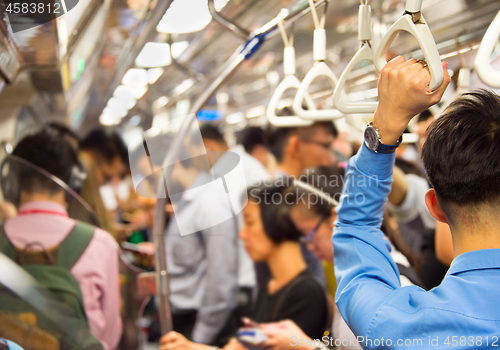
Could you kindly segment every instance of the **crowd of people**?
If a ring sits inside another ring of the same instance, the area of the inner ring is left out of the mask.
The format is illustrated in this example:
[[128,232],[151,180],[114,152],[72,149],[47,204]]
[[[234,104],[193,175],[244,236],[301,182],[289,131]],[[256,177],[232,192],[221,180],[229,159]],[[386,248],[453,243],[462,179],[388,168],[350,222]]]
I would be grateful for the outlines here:
[[[207,122],[199,127],[208,162],[186,159],[175,165],[172,173],[178,190],[167,189],[179,199],[166,206],[165,241],[173,331],[160,335],[155,316],[149,329],[150,340],[159,340],[161,350],[209,350],[214,347],[237,350],[249,347],[237,334],[242,327],[259,330],[265,338],[253,346],[271,350],[331,348],[347,349],[374,348],[446,348],[455,338],[475,348],[486,348],[497,332],[498,304],[493,296],[500,266],[498,219],[500,187],[500,97],[484,89],[461,96],[436,120],[428,108],[439,102],[450,80],[444,63],[444,83],[435,91],[428,90],[430,72],[420,61],[398,57],[386,64],[379,81],[379,106],[361,144],[348,141],[331,122],[316,122],[310,126],[269,129],[247,128],[238,133],[236,146],[229,145],[219,127]],[[2,186],[6,202],[0,207],[6,218],[0,232],[0,251],[22,266],[38,264],[68,270],[67,285],[73,280],[79,288],[74,299],[84,333],[49,332],[40,315],[38,324],[21,316],[11,317],[18,309],[1,302],[0,317],[10,321],[0,324],[0,335],[35,350],[21,327],[39,330],[38,341],[71,343],[71,339],[85,339],[89,348],[125,348],[128,329],[125,315],[130,312],[120,275],[120,242],[138,243],[144,253],[150,245],[155,199],[134,195],[127,148],[117,133],[97,128],[82,139],[60,124],[53,123],[22,139],[8,158],[10,177],[16,177],[18,191]],[[225,176],[235,153],[238,157],[244,177],[228,190],[206,185]],[[410,120],[419,114],[419,144],[401,144],[401,137]],[[48,289],[54,290],[55,278],[39,272],[34,277]],[[111,191],[115,205],[104,205],[110,201],[102,187],[123,188],[127,195],[121,196]],[[73,199],[72,191],[79,193],[90,209]],[[148,166],[147,158],[138,158],[132,166]],[[66,182],[71,191],[46,174]]]

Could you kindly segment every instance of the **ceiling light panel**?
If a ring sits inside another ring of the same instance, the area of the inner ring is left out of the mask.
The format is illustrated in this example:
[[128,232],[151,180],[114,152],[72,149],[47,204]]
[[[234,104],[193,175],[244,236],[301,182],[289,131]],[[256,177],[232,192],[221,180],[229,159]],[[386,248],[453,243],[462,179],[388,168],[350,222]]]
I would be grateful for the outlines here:
[[147,86],[148,82],[148,75],[146,69],[142,69],[132,68],[133,69],[129,69],[125,75],[122,80],[122,84],[134,87],[140,87]]
[[208,4],[207,0],[174,0],[159,23],[156,30],[161,33],[191,33],[199,31],[205,28],[211,21],[212,17],[208,9]]
[[135,65],[139,67],[150,68],[161,67],[170,65],[172,61],[170,54],[170,47],[168,43],[147,42],[135,60]]

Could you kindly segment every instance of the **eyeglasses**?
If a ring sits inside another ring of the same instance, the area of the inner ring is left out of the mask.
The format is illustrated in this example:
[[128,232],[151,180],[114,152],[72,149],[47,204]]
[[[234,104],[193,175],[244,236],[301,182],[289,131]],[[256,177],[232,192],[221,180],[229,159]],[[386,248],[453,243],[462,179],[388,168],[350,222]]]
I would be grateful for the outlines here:
[[320,146],[326,150],[327,151],[331,151],[333,148],[331,142],[323,142],[315,140],[313,140],[301,139],[302,142],[308,143],[312,143]]
[[315,226],[307,235],[302,237],[301,240],[304,243],[311,243],[314,236],[317,232],[322,223],[330,216],[328,215],[323,215],[319,221]]

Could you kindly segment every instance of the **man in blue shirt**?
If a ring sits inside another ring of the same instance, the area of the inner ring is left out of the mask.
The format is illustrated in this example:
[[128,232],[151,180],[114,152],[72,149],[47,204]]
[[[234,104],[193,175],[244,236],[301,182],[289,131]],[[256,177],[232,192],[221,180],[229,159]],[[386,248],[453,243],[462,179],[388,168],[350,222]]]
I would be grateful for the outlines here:
[[364,144],[356,156],[350,160],[333,238],[335,257],[335,271],[338,284],[336,302],[343,317],[366,349],[382,348],[387,349],[484,349],[500,346],[500,303],[498,296],[500,281],[500,135],[500,97],[491,92],[479,91],[460,97],[431,127],[422,155],[428,178],[433,187],[426,194],[426,202],[430,212],[438,220],[449,224],[452,232],[455,258],[441,285],[427,292],[415,286],[401,288],[397,268],[389,254],[389,245],[380,230],[385,203],[391,188],[391,180],[396,148],[401,135],[412,117],[439,101],[450,80],[447,70],[447,63],[443,64],[445,78],[441,87],[432,92],[428,87],[430,73],[419,61],[399,57],[386,64],[379,81],[379,103],[372,126],[367,127]]

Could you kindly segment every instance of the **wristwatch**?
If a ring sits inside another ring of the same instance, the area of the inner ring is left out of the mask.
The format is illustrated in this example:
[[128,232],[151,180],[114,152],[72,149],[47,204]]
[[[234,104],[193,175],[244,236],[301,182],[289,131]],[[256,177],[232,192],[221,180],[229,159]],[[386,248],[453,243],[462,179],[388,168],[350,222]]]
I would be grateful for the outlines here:
[[386,144],[381,141],[379,129],[375,128],[371,121],[367,126],[364,133],[364,141],[366,146],[371,150],[377,153],[381,153],[386,154],[394,152],[398,148],[402,141],[402,134],[395,145],[390,145]]

